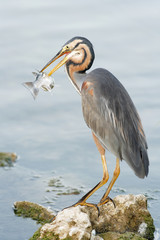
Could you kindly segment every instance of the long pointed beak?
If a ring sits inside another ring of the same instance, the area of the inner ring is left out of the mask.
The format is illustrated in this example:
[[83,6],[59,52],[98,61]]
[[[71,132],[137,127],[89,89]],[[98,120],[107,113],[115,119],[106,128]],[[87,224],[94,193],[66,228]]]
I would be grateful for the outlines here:
[[50,76],[58,69],[67,62],[69,58],[73,55],[72,52],[64,51],[63,49],[59,51],[55,56],[56,57],[54,57],[42,68],[40,72],[42,72],[50,65],[59,58],[65,54],[66,54],[66,55],[63,60],[60,61],[48,74],[48,76]]

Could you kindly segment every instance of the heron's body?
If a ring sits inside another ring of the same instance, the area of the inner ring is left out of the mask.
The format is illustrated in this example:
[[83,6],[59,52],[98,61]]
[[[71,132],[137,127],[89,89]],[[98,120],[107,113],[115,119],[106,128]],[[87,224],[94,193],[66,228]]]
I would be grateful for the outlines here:
[[89,73],[86,77],[81,89],[83,115],[88,127],[90,127],[96,136],[97,136],[104,148],[106,148],[111,152],[118,158],[122,160],[123,159],[132,167],[136,174],[138,176],[142,178],[148,174],[148,158],[146,158],[146,153],[147,145],[144,133],[142,127],[140,119],[132,101],[124,87],[122,85],[111,73],[104,69],[96,69]]
[[85,121],[88,126],[92,131],[93,137],[101,156],[103,168],[103,177],[101,181],[76,204],[92,206],[93,204],[86,203],[86,201],[96,190],[107,182],[109,177],[105,157],[105,149],[107,149],[115,155],[117,159],[116,164],[116,168],[111,181],[106,192],[99,202],[98,206],[108,202],[108,195],[120,172],[119,161],[124,159],[134,171],[138,177],[143,178],[148,175],[148,170],[149,162],[147,152],[147,144],[140,118],[134,105],[129,95],[121,83],[108,71],[106,69],[98,68],[89,73],[85,73],[91,66],[94,60],[94,51],[91,43],[86,38],[76,37],[66,43],[61,50],[41,71],[42,71],[55,60],[66,53],[66,57],[48,74],[50,75],[65,63],[68,75],[71,81],[81,96],[82,100],[82,108]]

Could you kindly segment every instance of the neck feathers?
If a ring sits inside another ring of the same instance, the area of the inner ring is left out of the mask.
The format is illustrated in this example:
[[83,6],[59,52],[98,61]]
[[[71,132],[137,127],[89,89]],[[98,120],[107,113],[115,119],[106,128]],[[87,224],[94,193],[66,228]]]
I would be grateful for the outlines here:
[[80,53],[79,55],[70,59],[66,64],[66,69],[69,77],[76,89],[80,94],[81,91],[81,84],[83,83],[86,73],[85,73],[92,65],[95,57],[93,48],[91,44],[89,41],[90,44],[87,44],[82,41],[78,43],[77,44],[76,48],[79,49]]

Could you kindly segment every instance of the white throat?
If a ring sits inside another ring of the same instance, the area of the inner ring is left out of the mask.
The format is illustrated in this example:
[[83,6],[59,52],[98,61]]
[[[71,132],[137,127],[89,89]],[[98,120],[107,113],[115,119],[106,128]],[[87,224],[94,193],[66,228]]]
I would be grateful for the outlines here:
[[[68,77],[72,84],[75,88],[77,92],[81,95],[81,88],[84,81],[86,77],[86,73],[76,73],[78,72],[73,73],[74,82],[72,79],[71,79],[66,68],[67,67],[65,67],[67,75],[68,75]],[[74,83],[75,81],[75,85]]]

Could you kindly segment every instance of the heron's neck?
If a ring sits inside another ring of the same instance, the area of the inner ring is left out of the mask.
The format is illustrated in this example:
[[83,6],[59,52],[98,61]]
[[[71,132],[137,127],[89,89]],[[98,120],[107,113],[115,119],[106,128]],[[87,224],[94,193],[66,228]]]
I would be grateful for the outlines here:
[[81,96],[81,87],[86,77],[86,73],[71,72],[67,69],[69,68],[66,68],[66,71],[71,82]]

